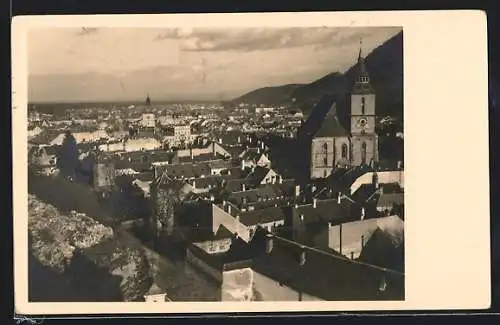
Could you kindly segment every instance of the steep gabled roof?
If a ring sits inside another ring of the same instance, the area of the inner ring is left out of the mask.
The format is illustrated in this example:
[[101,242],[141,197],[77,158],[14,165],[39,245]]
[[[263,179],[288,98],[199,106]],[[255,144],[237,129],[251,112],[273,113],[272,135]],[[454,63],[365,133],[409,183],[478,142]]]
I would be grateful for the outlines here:
[[348,136],[349,134],[339,121],[336,110],[336,97],[329,95],[323,97],[317,105],[313,109],[308,119],[301,128],[300,133],[307,137],[341,137]]
[[[404,274],[394,271],[376,267],[353,261],[331,251],[327,252],[299,244],[276,236],[271,236],[272,248],[270,252],[266,252],[255,258],[252,266],[253,270],[301,293],[310,295],[327,301],[342,300],[397,300],[404,299]],[[388,285],[384,291],[379,291],[380,285],[384,280]],[[259,234],[253,237],[261,239],[263,235]],[[303,264],[301,264],[301,256],[303,256]]]

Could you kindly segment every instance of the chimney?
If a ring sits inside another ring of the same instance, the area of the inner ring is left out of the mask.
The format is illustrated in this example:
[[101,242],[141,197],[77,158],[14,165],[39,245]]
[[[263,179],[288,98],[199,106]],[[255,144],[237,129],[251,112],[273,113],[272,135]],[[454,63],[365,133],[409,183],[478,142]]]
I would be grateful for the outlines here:
[[302,247],[302,251],[301,251],[299,264],[302,266],[305,264],[306,260],[306,256],[305,247]]
[[379,188],[379,184],[378,175],[375,171],[372,175],[372,183],[376,190],[377,189]]
[[244,171],[245,169],[245,162],[243,159],[241,165],[241,170]]
[[223,200],[222,205],[225,207],[227,203],[226,200]]
[[300,221],[304,221],[304,216],[302,213],[300,216]]
[[316,187],[314,184],[311,188],[311,193],[314,193],[316,191]]
[[341,192],[338,192],[337,200],[337,204],[341,204],[341,200],[342,194]]
[[242,191],[246,191],[246,188],[245,183],[242,183]]
[[295,188],[295,197],[298,197],[300,194],[300,185],[296,185]]
[[361,209],[361,220],[364,220],[365,214],[365,209],[363,206]]
[[190,149],[190,154],[191,160],[194,159],[193,149],[191,147]]
[[263,140],[261,143],[261,149],[264,149],[264,145],[265,147]]
[[219,138],[218,140],[219,144],[222,144],[222,138]]
[[229,203],[227,206],[227,213],[230,214],[231,214],[231,206]]
[[238,136],[237,141],[239,143],[241,143],[241,139],[240,136]]
[[317,198],[313,198],[313,208],[316,208],[317,206]]
[[260,148],[257,148],[257,153],[260,154],[261,152],[260,153]]
[[332,223],[330,222],[328,222],[328,228],[329,230],[332,226]]
[[268,234],[266,236],[266,253],[268,254],[272,252],[273,248],[273,239],[272,235]]
[[192,184],[193,188],[197,189],[196,188],[196,181],[194,180],[193,179]]
[[213,202],[215,201],[215,197],[212,193],[212,195],[210,195],[210,201]]
[[283,179],[280,175],[278,179],[279,180],[279,184],[282,184],[283,183]]

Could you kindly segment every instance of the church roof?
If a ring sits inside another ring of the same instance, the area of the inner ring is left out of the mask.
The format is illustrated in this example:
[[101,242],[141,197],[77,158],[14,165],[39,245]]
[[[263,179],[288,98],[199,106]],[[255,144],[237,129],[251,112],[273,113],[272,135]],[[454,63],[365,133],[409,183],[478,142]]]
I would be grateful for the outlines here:
[[343,127],[338,119],[336,111],[336,97],[329,95],[322,98],[318,104],[314,107],[312,112],[308,119],[303,126],[303,130],[308,136],[317,137],[337,137],[348,136],[348,131]]
[[361,47],[358,58],[357,68],[356,66],[357,72],[357,77],[354,83],[353,88],[351,92],[353,94],[371,94],[375,92],[370,82],[370,78],[366,64],[365,58],[362,56],[362,52]]

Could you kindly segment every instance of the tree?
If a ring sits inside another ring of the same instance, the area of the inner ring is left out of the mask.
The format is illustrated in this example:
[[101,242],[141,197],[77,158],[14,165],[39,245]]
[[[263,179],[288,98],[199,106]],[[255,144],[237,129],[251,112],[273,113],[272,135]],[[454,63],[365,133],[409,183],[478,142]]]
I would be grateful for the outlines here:
[[74,177],[75,173],[79,166],[79,162],[77,145],[76,140],[69,130],[65,133],[65,137],[56,155],[57,159],[57,166],[63,176],[68,177]]

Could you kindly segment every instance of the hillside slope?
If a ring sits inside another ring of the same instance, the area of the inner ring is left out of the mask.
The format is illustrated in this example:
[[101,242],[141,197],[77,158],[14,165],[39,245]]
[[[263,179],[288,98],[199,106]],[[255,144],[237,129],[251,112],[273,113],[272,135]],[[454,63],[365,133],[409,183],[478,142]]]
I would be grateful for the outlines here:
[[[257,89],[233,100],[233,103],[245,102],[251,104],[290,104],[308,114],[317,102],[325,95],[334,95],[338,100],[339,115],[345,114],[345,100],[356,73],[355,64],[343,74],[338,72],[331,73],[311,83],[303,85],[289,85]],[[366,61],[370,75],[372,84],[377,94],[377,114],[381,116],[386,115],[393,115],[402,118],[403,106],[403,34],[402,31],[375,49],[366,57]]]
[[62,213],[52,205],[44,203],[34,195],[29,194],[28,205],[29,216],[28,223],[29,240],[30,266],[37,274],[30,273],[30,301],[61,301],[61,297],[56,296],[49,288],[43,286],[44,279],[40,277],[40,272],[51,278],[59,278],[62,286],[66,286],[74,294],[65,298],[74,301],[135,301],[140,300],[150,287],[152,280],[148,262],[141,247],[130,241],[119,231],[114,231],[82,213]]

